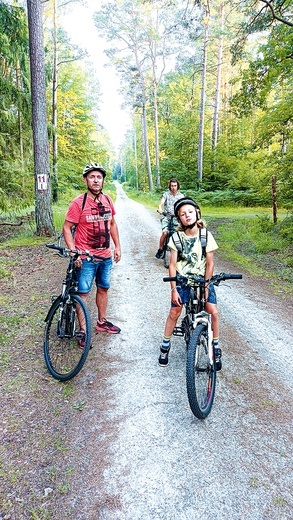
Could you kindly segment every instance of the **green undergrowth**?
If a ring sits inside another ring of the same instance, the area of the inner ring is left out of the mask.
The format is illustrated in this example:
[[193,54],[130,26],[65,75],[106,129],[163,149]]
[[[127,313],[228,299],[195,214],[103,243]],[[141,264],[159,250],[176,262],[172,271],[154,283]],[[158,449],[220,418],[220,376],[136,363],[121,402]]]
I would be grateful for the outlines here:
[[293,259],[292,255],[293,249],[293,216],[286,217],[278,223],[274,224],[268,215],[263,215],[258,217],[247,219],[240,218],[234,219],[215,220],[211,221],[211,226],[215,228],[215,235],[220,247],[226,258],[234,262],[241,267],[247,269],[250,274],[260,275],[269,278],[274,286],[286,294],[292,294],[293,284]]
[[[278,220],[276,224],[273,223],[271,208],[256,207],[220,206],[201,205],[202,215],[207,222],[207,226],[213,233],[219,246],[219,254],[253,275],[267,277],[279,294],[293,294],[293,215],[284,209],[278,211]],[[132,190],[126,191],[130,197],[156,212],[160,198],[160,194],[139,193]]]

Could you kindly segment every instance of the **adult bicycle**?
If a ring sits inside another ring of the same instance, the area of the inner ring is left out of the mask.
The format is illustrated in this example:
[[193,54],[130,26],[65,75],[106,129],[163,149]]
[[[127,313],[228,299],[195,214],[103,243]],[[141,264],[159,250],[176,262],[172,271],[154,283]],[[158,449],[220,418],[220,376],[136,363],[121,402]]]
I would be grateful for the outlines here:
[[174,222],[175,216],[167,212],[163,211],[162,215],[168,218],[168,224],[166,237],[164,241],[161,258],[164,260],[164,265],[167,269],[169,266],[170,260],[170,256],[171,252],[169,247],[168,246],[169,240],[172,235],[176,231],[177,227]]
[[65,381],[74,377],[82,368],[85,362],[91,347],[91,318],[87,307],[83,299],[77,294],[78,290],[77,276],[75,262],[80,255],[84,256],[88,261],[96,262],[103,260],[99,256],[90,254],[89,252],[78,251],[54,244],[46,244],[46,247],[57,251],[59,256],[63,258],[69,258],[66,276],[62,283],[62,290],[60,295],[52,298],[52,304],[45,319],[44,346],[44,356],[46,365],[51,375],[56,379],[60,381]]
[[166,277],[162,280],[166,282],[176,281],[181,286],[190,288],[189,298],[185,306],[185,313],[180,326],[175,327],[173,334],[176,336],[184,336],[187,348],[186,369],[186,382],[188,399],[191,410],[196,417],[200,419],[206,418],[211,411],[214,399],[216,383],[216,370],[215,349],[213,345],[212,320],[212,316],[205,311],[205,288],[210,284],[217,286],[222,282],[231,279],[242,279],[242,274],[231,274],[222,273],[214,275],[208,280],[201,276],[191,275],[187,277],[178,274],[174,277]]

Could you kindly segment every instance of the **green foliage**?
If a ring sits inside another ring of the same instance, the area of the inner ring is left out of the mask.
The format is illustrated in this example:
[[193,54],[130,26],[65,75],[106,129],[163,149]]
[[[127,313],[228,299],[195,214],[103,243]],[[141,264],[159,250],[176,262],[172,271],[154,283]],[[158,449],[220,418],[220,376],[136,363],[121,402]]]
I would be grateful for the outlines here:
[[272,278],[277,283],[281,276],[283,287],[288,292],[292,292],[292,248],[293,226],[293,216],[288,216],[279,223],[273,224],[272,219],[267,215],[259,215],[258,217],[233,220],[233,219],[226,220],[217,227],[218,241],[220,249],[227,254],[228,257],[244,267],[249,269],[253,274],[257,271],[262,273]]

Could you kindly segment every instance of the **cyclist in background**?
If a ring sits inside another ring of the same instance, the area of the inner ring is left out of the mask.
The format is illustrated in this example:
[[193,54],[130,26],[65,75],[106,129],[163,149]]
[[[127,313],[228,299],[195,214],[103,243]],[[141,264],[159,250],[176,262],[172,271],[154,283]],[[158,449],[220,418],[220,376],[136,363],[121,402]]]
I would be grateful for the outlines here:
[[[171,250],[171,254],[169,268],[169,277],[175,277],[177,273],[188,277],[188,274],[202,275],[206,279],[210,278],[213,274],[214,268],[213,252],[218,248],[217,244],[211,232],[207,231],[206,255],[202,255],[202,248],[199,236],[199,229],[205,227],[205,223],[201,218],[200,208],[196,202],[188,197],[184,197],[175,203],[174,208],[174,212],[179,222],[178,234],[181,242],[182,250],[180,255],[172,236],[168,245]],[[168,366],[168,356],[171,344],[170,339],[182,310],[183,304],[187,303],[189,295],[189,287],[181,288],[175,281],[171,281],[171,308],[165,324],[164,336],[160,350],[159,366]],[[212,315],[213,343],[215,348],[216,366],[219,371],[221,366],[221,350],[218,346],[219,327],[216,294],[214,287],[211,283],[206,289],[206,311]]]
[[[110,278],[113,260],[118,263],[121,257],[121,252],[118,229],[114,216],[116,212],[111,198],[103,193],[102,189],[106,175],[106,171],[99,163],[92,163],[85,166],[83,176],[88,191],[84,194],[77,196],[70,204],[66,214],[63,229],[63,235],[68,248],[86,251],[104,258],[101,262],[93,263],[81,257],[76,262],[78,282],[78,293],[84,300],[91,290],[94,279],[96,286],[96,302],[98,313],[96,328],[97,332],[119,333],[121,329],[107,320],[106,315],[108,299],[108,290],[110,286]],[[114,252],[113,259],[110,244],[110,238],[114,243]],[[74,238],[72,232],[75,227]]]
[[171,218],[173,221],[173,229],[176,230],[178,225],[178,221],[175,217],[174,212],[174,204],[180,199],[185,196],[179,191],[180,187],[179,181],[175,178],[171,178],[168,186],[169,190],[163,193],[161,200],[158,206],[158,211],[161,216],[161,222],[162,234],[160,238],[159,244],[159,248],[155,256],[158,259],[162,258],[163,252],[163,248],[168,232],[168,222]]

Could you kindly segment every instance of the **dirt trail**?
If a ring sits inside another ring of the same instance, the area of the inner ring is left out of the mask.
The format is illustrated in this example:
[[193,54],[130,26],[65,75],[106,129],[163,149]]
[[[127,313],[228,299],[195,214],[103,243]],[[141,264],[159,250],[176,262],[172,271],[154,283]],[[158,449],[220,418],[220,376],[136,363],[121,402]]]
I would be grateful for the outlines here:
[[[169,367],[162,368],[157,365],[158,350],[169,305],[169,285],[161,281],[166,272],[161,262],[154,258],[160,232],[158,217],[127,197],[119,185],[116,206],[123,253],[122,261],[114,267],[108,317],[123,329],[118,336],[95,335],[89,357],[81,373],[68,384],[57,383],[47,374],[42,357],[43,320],[51,295],[58,292],[66,263],[43,248],[23,248],[6,252],[13,265],[13,281],[1,281],[1,395],[2,417],[1,426],[0,519],[72,519],[76,520],[201,519],[292,519],[292,375],[288,369],[292,339],[290,308],[271,295],[270,289],[247,276],[217,290],[222,327],[223,369],[218,376],[215,404],[211,414],[205,421],[199,421],[190,413],[185,388],[185,348],[181,338],[173,338]],[[216,270],[234,270],[217,259]],[[95,320],[94,304],[91,296],[90,307]],[[275,322],[281,309],[282,322]],[[28,260],[33,268],[27,269]]]

